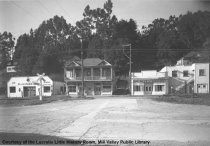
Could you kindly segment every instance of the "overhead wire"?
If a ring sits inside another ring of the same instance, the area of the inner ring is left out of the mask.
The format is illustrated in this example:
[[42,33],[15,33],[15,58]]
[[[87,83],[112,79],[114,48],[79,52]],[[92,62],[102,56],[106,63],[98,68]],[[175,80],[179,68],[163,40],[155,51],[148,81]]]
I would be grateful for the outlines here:
[[40,0],[37,0],[38,3],[51,15],[54,14],[46,7],[45,6]]
[[70,18],[70,17],[69,13],[62,7],[62,5],[56,0],[55,1],[59,7],[64,13],[65,14],[66,13],[69,18]]
[[33,15],[27,10],[21,6],[19,5],[14,1],[9,1],[10,3],[23,11],[28,15],[29,15],[39,21],[40,21],[38,18]]

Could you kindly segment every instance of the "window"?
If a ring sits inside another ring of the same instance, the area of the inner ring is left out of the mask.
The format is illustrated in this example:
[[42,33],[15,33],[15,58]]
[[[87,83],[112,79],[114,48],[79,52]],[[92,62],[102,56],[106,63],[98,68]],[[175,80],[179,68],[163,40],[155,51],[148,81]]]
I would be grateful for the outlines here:
[[111,83],[103,83],[103,92],[111,92]]
[[155,91],[162,92],[160,91],[164,91],[163,90],[164,85],[155,85]]
[[72,78],[73,76],[73,69],[69,69],[71,70],[67,70],[66,73],[66,77],[68,78]]
[[134,85],[133,90],[136,91],[141,91],[141,89],[140,85]]
[[44,86],[44,91],[45,93],[50,92],[50,86]]
[[205,70],[203,69],[199,69],[199,76],[205,76]]
[[16,87],[10,87],[10,93],[16,93]]
[[85,68],[84,71],[85,76],[91,76],[91,69],[89,68]]
[[77,68],[75,70],[76,77],[81,77],[81,69]]
[[69,92],[76,92],[76,86],[68,86],[68,88]]
[[93,71],[93,76],[100,76],[100,69],[98,68],[94,68]]
[[107,85],[103,85],[103,92],[111,92],[111,86]]
[[102,76],[108,77],[111,76],[111,69],[109,68],[103,68],[102,71]]
[[183,77],[188,77],[189,75],[188,71],[184,70],[186,71],[183,71]]
[[172,77],[177,77],[177,71],[172,71]]

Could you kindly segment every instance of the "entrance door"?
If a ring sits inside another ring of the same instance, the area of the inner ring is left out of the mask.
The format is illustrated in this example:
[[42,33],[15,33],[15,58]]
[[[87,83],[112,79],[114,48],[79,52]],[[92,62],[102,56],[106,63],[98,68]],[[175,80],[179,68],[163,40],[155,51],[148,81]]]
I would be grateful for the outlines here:
[[24,97],[32,97],[36,96],[36,87],[34,86],[30,87],[25,87],[23,88],[24,92]]
[[95,85],[94,83],[94,91],[95,95],[101,95],[101,84],[100,83],[96,83]]
[[198,83],[197,88],[198,93],[207,93],[208,91],[207,84],[199,84]]
[[144,93],[147,95],[152,95],[153,87],[153,85],[151,84],[145,84]]

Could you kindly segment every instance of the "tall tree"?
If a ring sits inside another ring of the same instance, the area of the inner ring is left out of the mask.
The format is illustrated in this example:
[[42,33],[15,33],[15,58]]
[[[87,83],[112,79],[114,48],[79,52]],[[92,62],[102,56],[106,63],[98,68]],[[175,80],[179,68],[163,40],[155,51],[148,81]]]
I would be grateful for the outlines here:
[[0,69],[2,69],[6,67],[7,61],[11,60],[13,55],[14,49],[14,40],[15,40],[11,33],[4,31],[6,32],[1,33],[3,34],[0,33]]

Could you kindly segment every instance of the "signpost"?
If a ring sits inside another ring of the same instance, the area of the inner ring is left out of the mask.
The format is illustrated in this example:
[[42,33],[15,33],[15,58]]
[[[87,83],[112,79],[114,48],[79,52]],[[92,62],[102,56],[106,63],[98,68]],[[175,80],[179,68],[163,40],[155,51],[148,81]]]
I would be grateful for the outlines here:
[[42,81],[44,81],[45,83],[45,81],[44,77],[45,73],[41,74],[41,75],[37,73],[38,78],[37,81],[40,81],[40,91],[39,92],[40,100],[42,100]]

